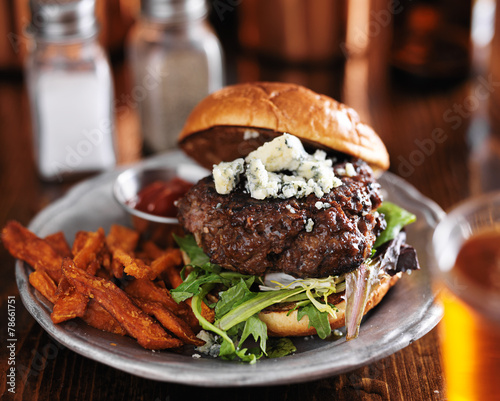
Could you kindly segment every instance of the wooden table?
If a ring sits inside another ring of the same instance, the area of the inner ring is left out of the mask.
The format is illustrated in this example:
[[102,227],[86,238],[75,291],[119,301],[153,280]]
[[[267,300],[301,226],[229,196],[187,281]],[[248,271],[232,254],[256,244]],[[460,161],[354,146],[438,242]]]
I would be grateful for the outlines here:
[[[134,400],[171,401],[183,399],[209,400],[213,399],[262,400],[445,400],[444,383],[441,368],[437,329],[432,331],[406,348],[377,362],[345,374],[302,384],[249,388],[201,388],[142,379],[81,356],[57,344],[36,322],[23,307],[14,278],[14,259],[0,246],[1,339],[0,392],[4,400]],[[482,188],[480,172],[491,154],[491,147],[480,148],[489,139],[480,133],[469,134],[472,117],[484,116],[485,99],[473,112],[459,113],[459,107],[465,110],[475,87],[482,83],[476,76],[466,81],[438,91],[411,91],[397,83],[386,82],[376,90],[369,88],[364,94],[358,86],[343,89],[343,93],[382,136],[390,152],[393,172],[401,174],[420,191],[445,209]],[[0,227],[11,218],[27,224],[38,211],[62,195],[74,183],[50,184],[41,182],[37,177],[31,151],[32,145],[28,104],[22,80],[6,76],[0,83]],[[16,303],[16,325],[17,343],[16,364],[18,368],[16,394],[8,394],[6,384],[7,352],[5,345],[7,314],[6,300],[12,295]],[[133,109],[119,117],[118,128],[121,163],[139,158],[139,144],[137,119]],[[119,66],[116,70],[117,97],[130,89],[126,67]],[[347,94],[351,89],[358,93]]]

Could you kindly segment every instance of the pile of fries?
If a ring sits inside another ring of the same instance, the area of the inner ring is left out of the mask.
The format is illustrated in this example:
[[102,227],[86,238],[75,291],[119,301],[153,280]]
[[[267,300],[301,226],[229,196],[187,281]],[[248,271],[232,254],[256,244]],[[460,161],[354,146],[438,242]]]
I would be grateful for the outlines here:
[[[113,225],[106,237],[102,227],[95,232],[79,231],[70,247],[61,231],[41,239],[17,222],[11,220],[2,231],[2,241],[7,250],[15,257],[28,263],[34,270],[29,276],[29,282],[37,291],[53,304],[51,319],[55,324],[80,317],[89,325],[98,329],[135,338],[142,347],[154,350],[180,347],[185,344],[200,346],[205,343],[194,334],[201,328],[190,306],[190,300],[176,304],[170,295],[169,288],[174,288],[181,283],[182,254],[178,248],[161,249],[153,242],[140,240],[137,231],[118,225]],[[206,319],[213,322],[215,313],[206,306],[202,312]]]

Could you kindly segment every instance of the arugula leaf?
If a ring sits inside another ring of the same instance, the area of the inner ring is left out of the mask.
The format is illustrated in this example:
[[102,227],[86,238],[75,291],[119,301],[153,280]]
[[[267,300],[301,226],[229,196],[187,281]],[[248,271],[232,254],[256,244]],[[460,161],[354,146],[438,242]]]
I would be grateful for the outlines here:
[[180,284],[177,288],[171,290],[171,295],[176,302],[180,302],[199,294],[203,285],[210,283],[220,283],[221,281],[220,276],[214,274],[210,274],[200,275],[199,269],[194,269],[189,275],[184,282]]
[[175,302],[178,303],[179,303],[186,300],[187,299],[191,298],[196,294],[192,292],[182,291],[175,291],[174,293],[172,289],[171,291],[171,295]]
[[239,357],[242,361],[254,364],[258,358],[256,354],[252,352],[247,352],[247,349],[239,349],[237,350],[232,340],[225,331],[219,329],[206,320],[201,314],[201,301],[212,288],[212,285],[206,285],[200,293],[200,294],[193,297],[192,302],[192,310],[203,329],[214,332],[222,338],[222,344],[219,352],[219,356],[225,359],[232,360],[236,357]]
[[245,321],[249,318],[267,307],[276,303],[283,302],[290,297],[304,291],[301,287],[296,289],[271,291],[269,292],[257,293],[253,298],[233,309],[221,318],[217,320],[214,324],[222,330],[227,330],[235,325]]
[[[238,357],[241,361],[253,364],[262,357],[263,353],[259,348],[239,348],[251,333],[256,342],[259,336],[265,348],[265,341],[267,338],[267,328],[263,322],[256,317],[255,317],[227,331],[220,348],[219,353],[220,357],[227,360],[233,360]],[[227,337],[230,335],[238,336],[240,332],[244,333],[241,336],[238,347],[235,347],[234,342]]]
[[232,327],[226,331],[230,337],[238,338],[240,337],[245,325],[245,322],[242,322]]
[[259,352],[259,350],[255,348],[251,349],[249,349],[243,348],[245,349],[237,350],[235,354],[244,362],[248,362],[250,364],[254,364],[258,358],[259,359],[262,355],[262,352]]
[[197,266],[194,269],[187,277],[184,282],[174,289],[171,290],[171,295],[176,302],[180,302],[200,293],[200,288],[204,285],[209,283],[216,284],[222,284],[229,288],[234,286],[241,281],[243,281],[245,286],[249,289],[255,280],[254,276],[243,275],[239,273],[233,272],[210,273]]
[[234,345],[233,341],[227,338],[223,337],[223,343],[222,341],[221,347],[219,351],[219,356],[223,358],[228,360],[232,360],[237,356],[236,351],[235,345]]
[[387,224],[387,228],[379,235],[374,244],[374,249],[386,242],[396,237],[403,227],[416,221],[416,216],[413,214],[395,204],[387,201],[384,201],[382,205],[376,210],[380,213],[384,214]]
[[297,350],[292,341],[288,338],[274,338],[269,340],[266,350],[267,358],[277,358],[285,356],[293,353],[297,351]]
[[239,344],[243,344],[246,339],[247,339],[250,334],[256,342],[260,337],[260,341],[259,345],[261,350],[266,350],[266,342],[268,337],[267,332],[267,328],[266,324],[259,319],[256,315],[249,317],[246,322],[240,340]]
[[212,289],[212,285],[206,285],[200,293],[200,294],[193,297],[191,306],[195,316],[198,320],[202,328],[206,330],[211,331],[222,337],[223,343],[221,346],[221,350],[219,353],[220,356],[232,354],[235,352],[235,347],[233,342],[226,332],[216,327],[209,322],[202,316],[201,309],[201,304],[202,300],[206,295]]
[[210,264],[210,259],[197,244],[193,236],[191,235],[187,235],[184,237],[178,237],[177,235],[173,234],[175,240],[179,246],[188,256],[190,260],[190,264],[194,266],[202,266]]
[[297,313],[297,320],[300,321],[304,316],[308,316],[309,320],[309,327],[314,327],[318,335],[321,339],[325,339],[327,337],[331,334],[331,329],[328,318],[328,312],[320,312],[312,303],[307,305],[300,307]]
[[216,318],[220,318],[227,313],[232,309],[252,298],[255,296],[255,293],[251,292],[246,282],[241,278],[239,283],[231,287],[227,290],[219,294],[219,300],[217,303],[215,308]]

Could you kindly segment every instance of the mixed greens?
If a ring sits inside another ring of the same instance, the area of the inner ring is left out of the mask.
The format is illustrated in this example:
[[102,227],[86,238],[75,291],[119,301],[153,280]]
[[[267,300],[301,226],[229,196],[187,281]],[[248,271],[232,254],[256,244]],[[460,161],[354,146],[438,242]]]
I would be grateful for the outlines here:
[[387,225],[386,229],[378,236],[374,244],[374,249],[376,249],[383,244],[395,238],[400,233],[404,226],[405,226],[416,221],[416,217],[415,215],[391,202],[385,201],[381,205],[377,210],[378,212],[384,215]]
[[[364,310],[372,285],[376,285],[380,272],[384,270],[384,253],[372,253],[372,257],[353,272],[340,277],[336,276],[318,279],[298,279],[282,274],[270,274],[265,278],[226,271],[219,266],[210,262],[209,258],[197,244],[192,236],[175,238],[179,246],[189,258],[190,262],[181,273],[184,282],[170,293],[178,303],[192,297],[191,306],[203,329],[214,334],[217,342],[211,346],[217,356],[231,360],[238,358],[242,361],[252,363],[263,356],[272,357],[282,356],[295,352],[295,348],[289,339],[278,339],[274,341],[268,338],[266,325],[258,317],[259,312],[272,305],[294,302],[291,312],[297,309],[297,319],[301,320],[306,315],[309,319],[309,325],[315,328],[319,337],[323,339],[331,335],[331,331],[328,316],[336,317],[338,309],[327,301],[330,295],[346,291],[346,316],[347,338],[356,338]],[[414,215],[390,202],[384,202],[378,211],[386,216],[387,227],[378,238],[375,247],[394,241],[403,227],[416,220]],[[202,301],[215,311],[215,320],[212,324],[202,316]],[[251,337],[258,346],[251,348],[244,348],[244,342]],[[216,301],[212,302],[213,298],[207,295],[217,292]],[[387,251],[390,246],[384,245]]]

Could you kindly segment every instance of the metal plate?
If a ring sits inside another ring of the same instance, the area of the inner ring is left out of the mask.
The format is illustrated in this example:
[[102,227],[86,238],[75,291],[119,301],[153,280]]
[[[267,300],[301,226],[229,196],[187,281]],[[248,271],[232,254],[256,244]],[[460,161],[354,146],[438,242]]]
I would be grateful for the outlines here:
[[[405,275],[374,310],[365,317],[357,340],[346,342],[344,337],[336,341],[324,341],[312,336],[293,340],[298,350],[294,355],[276,359],[261,359],[254,366],[204,357],[198,359],[192,358],[193,348],[187,347],[181,352],[168,351],[154,352],[142,349],[133,339],[99,331],[78,320],[71,321],[55,326],[50,319],[51,305],[28,282],[29,266],[18,261],[16,265],[17,282],[22,299],[27,309],[44,329],[59,342],[82,355],[121,370],[150,379],[194,385],[215,387],[228,386],[271,385],[302,382],[342,373],[370,363],[396,352],[429,332],[438,322],[443,314],[441,308],[434,303],[430,283],[427,248],[434,227],[444,213],[435,203],[424,197],[413,187],[393,174],[385,173],[379,180],[386,193],[386,198],[415,213],[418,217],[417,222],[408,227],[408,240],[418,251],[422,269],[410,275]],[[115,170],[77,185],[62,198],[52,204],[38,214],[29,227],[41,237],[62,229],[70,241],[78,230],[95,230],[101,226],[107,231],[112,223],[129,224],[127,215],[116,203],[112,195],[112,187],[115,179],[122,170]],[[171,166],[182,169],[194,162],[178,152],[171,152],[141,162],[150,167]]]

